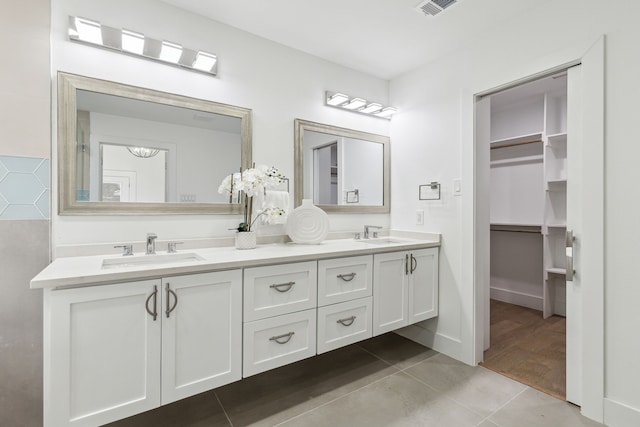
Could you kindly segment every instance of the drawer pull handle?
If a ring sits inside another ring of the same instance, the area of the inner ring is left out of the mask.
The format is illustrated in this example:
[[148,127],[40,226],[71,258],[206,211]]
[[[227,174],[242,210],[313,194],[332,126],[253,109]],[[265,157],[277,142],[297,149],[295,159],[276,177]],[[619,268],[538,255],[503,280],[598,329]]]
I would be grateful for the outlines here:
[[274,284],[270,285],[270,288],[274,289],[279,292],[283,293],[289,291],[296,282],[292,281],[291,282],[278,284]]
[[[156,285],[154,285],[154,292],[149,295],[146,300],[145,305],[146,310],[149,315],[153,316],[153,321],[156,321],[157,317],[157,298],[158,290]],[[153,297],[153,313],[149,308],[149,302]]]
[[355,278],[356,274],[355,272],[351,272],[353,273],[345,274],[340,274],[336,276],[346,282],[352,281]]
[[356,319],[356,317],[355,315],[344,319],[341,319],[337,320],[337,323],[342,324],[342,325],[347,327],[352,325]]
[[[171,284],[167,283],[166,288],[166,317],[168,318],[170,317],[170,313],[175,309],[178,303],[178,297],[176,293],[172,290],[170,289],[170,285]],[[170,296],[173,295],[174,299],[174,302],[172,306],[170,303]]]
[[284,344],[288,343],[291,339],[295,332],[294,333],[293,331],[288,333],[277,336],[274,336],[268,339],[271,341],[274,341],[279,344]]

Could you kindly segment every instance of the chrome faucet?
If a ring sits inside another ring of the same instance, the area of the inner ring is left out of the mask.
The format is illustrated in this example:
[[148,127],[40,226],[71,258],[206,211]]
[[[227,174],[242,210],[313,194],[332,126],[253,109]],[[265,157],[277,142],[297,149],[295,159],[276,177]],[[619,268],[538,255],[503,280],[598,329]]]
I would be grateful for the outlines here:
[[[364,234],[363,238],[366,239],[370,238],[369,237],[369,230],[373,228],[374,229],[380,229],[384,228],[380,226],[369,225],[365,225],[364,228]],[[374,231],[373,233],[373,237],[375,238],[379,237],[377,235],[377,231]]]
[[157,235],[154,233],[147,233],[146,242],[146,255],[151,255],[156,253],[155,250],[155,240],[157,239]]

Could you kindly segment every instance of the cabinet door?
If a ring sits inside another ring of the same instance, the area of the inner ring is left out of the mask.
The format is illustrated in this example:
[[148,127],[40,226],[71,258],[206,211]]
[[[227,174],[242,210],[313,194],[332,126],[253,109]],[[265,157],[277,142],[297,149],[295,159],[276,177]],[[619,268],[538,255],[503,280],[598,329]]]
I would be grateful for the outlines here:
[[407,290],[406,259],[408,255],[406,252],[395,252],[391,253],[379,254],[374,255],[374,267],[373,298],[374,303],[373,316],[373,337],[408,325],[408,299]]
[[181,276],[163,279],[162,286],[163,303],[161,311],[162,321],[162,405],[241,379],[242,311],[242,270],[227,271]]
[[434,317],[438,315],[438,248],[430,248],[428,249],[416,250],[409,253],[409,271],[408,302],[409,306],[408,319],[408,323],[411,324]]
[[97,426],[160,406],[160,349],[161,323],[159,315],[155,320],[145,309],[145,303],[153,312],[154,300],[159,304],[160,280],[146,281],[63,290],[45,290],[44,369],[44,414],[45,426]]

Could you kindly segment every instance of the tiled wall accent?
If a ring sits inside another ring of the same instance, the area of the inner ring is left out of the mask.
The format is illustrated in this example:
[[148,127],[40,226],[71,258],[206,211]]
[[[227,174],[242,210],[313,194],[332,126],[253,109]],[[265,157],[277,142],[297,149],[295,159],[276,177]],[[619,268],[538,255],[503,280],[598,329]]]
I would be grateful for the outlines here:
[[49,219],[50,215],[50,163],[49,159],[36,158],[30,157],[0,156],[0,220],[33,219]]

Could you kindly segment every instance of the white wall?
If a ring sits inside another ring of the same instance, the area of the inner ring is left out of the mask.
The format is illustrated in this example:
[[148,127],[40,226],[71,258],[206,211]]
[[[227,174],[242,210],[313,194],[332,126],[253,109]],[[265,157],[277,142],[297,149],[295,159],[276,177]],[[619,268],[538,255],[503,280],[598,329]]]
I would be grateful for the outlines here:
[[[384,173],[382,165],[384,164],[384,146],[380,143],[349,138],[344,138],[342,146],[343,147],[342,158],[343,176],[341,184],[342,186],[342,191],[339,197],[343,200],[339,203],[345,204],[346,191],[359,190],[359,200],[358,204],[363,205],[380,206],[384,204]],[[381,167],[371,167],[378,164]]]
[[[327,62],[153,0],[126,1],[122,0],[98,0],[89,2],[77,0],[52,0],[52,79],[57,71],[65,71],[249,108],[253,109],[253,158],[256,163],[276,166],[288,177],[293,178],[293,119],[298,118],[385,135],[389,133],[389,121],[324,106],[323,95],[326,90],[341,91],[387,103],[389,82]],[[107,217],[59,216],[53,215],[53,245],[124,241],[141,241],[147,231],[155,231],[161,239],[182,239],[232,235],[228,229],[238,225],[239,216],[137,216]],[[67,41],[68,15],[76,15],[98,20],[109,26],[127,28],[145,33],[154,38],[171,40],[191,48],[212,51],[219,55],[218,77],[212,77],[161,64]],[[389,226],[389,215],[330,215],[331,231],[359,229],[366,223]],[[53,213],[58,211],[54,201]]]
[[[437,332],[433,339],[438,347],[456,357],[473,362],[471,322],[475,314],[470,249],[462,244],[471,231],[469,216],[462,223],[463,206],[474,205],[468,191],[472,185],[469,169],[473,162],[473,112],[469,106],[469,98],[473,95],[580,57],[603,34],[607,35],[606,51],[605,234],[605,371],[606,391],[605,420],[613,425],[640,425],[640,372],[638,368],[640,313],[637,309],[640,293],[635,265],[637,261],[637,239],[640,234],[640,204],[638,194],[640,146],[632,136],[639,132],[640,100],[640,53],[638,49],[640,4],[633,0],[617,0],[614,7],[602,8],[602,3],[594,0],[560,0],[534,7],[521,17],[489,30],[484,36],[470,41],[468,49],[429,64],[391,82],[391,103],[401,109],[392,122],[392,171],[403,171],[392,176],[392,227],[442,232],[440,288],[440,317],[424,326]],[[443,199],[441,203],[420,202],[415,195],[426,174],[443,181]],[[462,198],[451,197],[452,178],[464,177]],[[425,226],[414,226],[415,209],[425,209]]]
[[181,202],[181,195],[194,195],[197,202],[224,202],[228,197],[217,193],[218,187],[223,178],[237,170],[241,166],[240,151],[240,134],[216,131],[189,126],[97,113],[91,113],[91,174],[99,172],[99,150],[96,145],[100,142],[110,142],[163,149],[168,151],[169,196],[168,202]]

